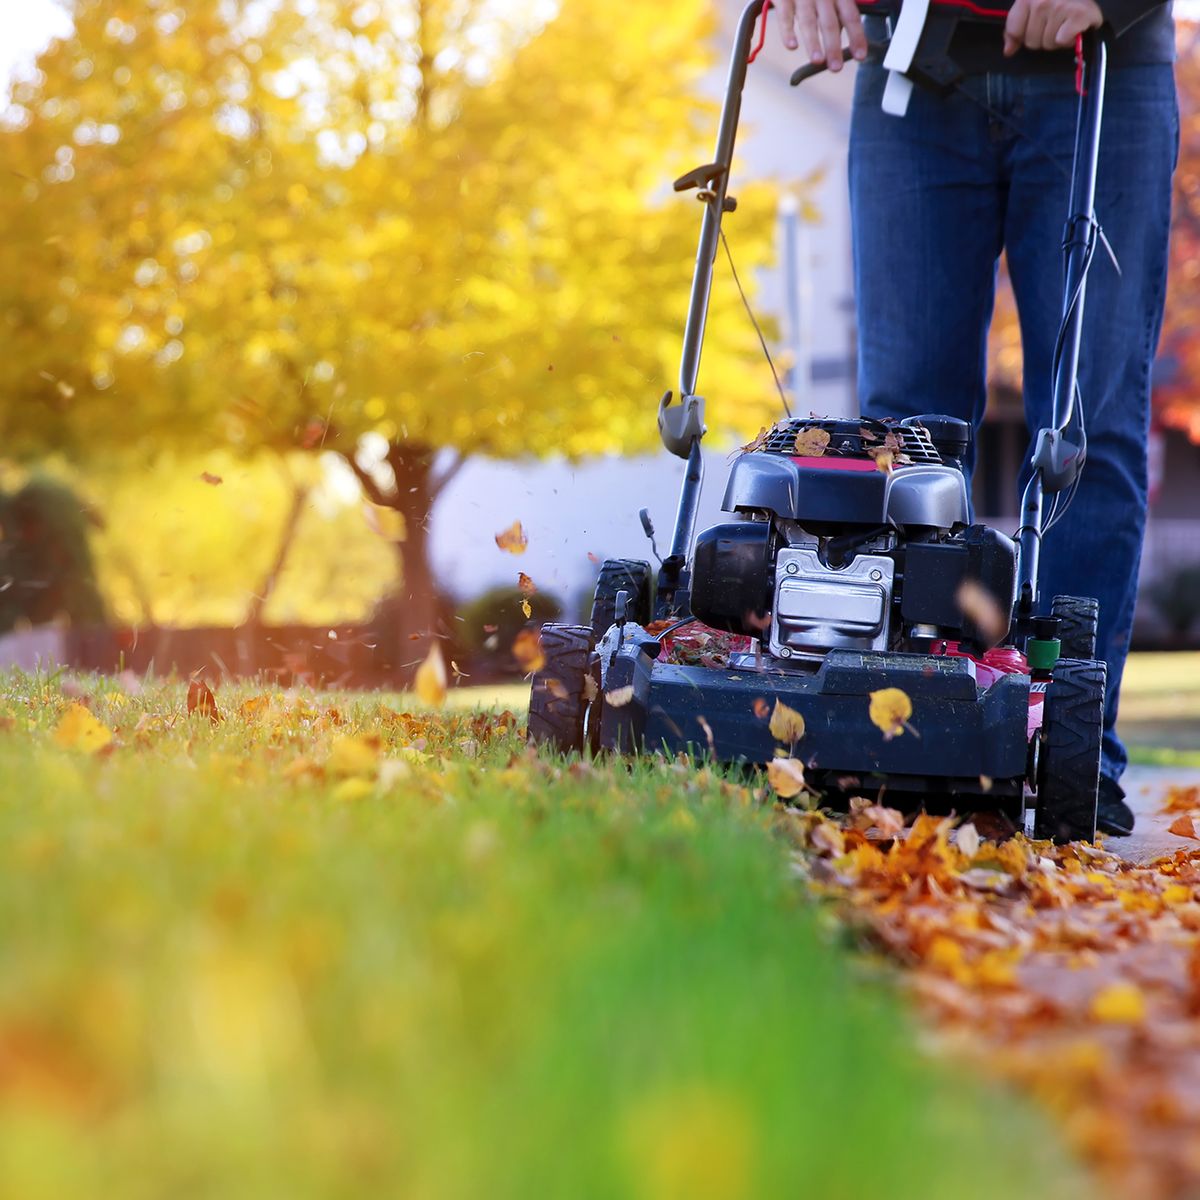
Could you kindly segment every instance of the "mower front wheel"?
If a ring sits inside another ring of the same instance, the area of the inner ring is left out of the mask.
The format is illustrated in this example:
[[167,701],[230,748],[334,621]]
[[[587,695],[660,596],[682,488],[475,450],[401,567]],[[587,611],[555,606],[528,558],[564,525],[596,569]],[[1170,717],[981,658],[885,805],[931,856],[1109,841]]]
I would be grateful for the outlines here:
[[528,734],[531,741],[565,753],[583,750],[585,716],[588,704],[588,680],[594,640],[591,627],[575,625],[547,624],[542,626],[540,638],[544,664],[532,677],[528,722]]
[[1050,613],[1060,621],[1061,656],[1068,659],[1091,660],[1096,658],[1096,649],[1099,608],[1098,601],[1092,597],[1060,596],[1053,597]]
[[1035,837],[1063,844],[1074,840],[1095,841],[1096,819],[1106,678],[1106,664],[1092,660],[1060,659],[1054,667],[1045,698],[1036,784]]
[[629,593],[627,618],[644,627],[651,619],[651,572],[649,563],[641,560],[609,559],[603,562],[598,579],[591,614],[591,626],[595,638],[598,642],[615,622],[617,593],[622,590]]

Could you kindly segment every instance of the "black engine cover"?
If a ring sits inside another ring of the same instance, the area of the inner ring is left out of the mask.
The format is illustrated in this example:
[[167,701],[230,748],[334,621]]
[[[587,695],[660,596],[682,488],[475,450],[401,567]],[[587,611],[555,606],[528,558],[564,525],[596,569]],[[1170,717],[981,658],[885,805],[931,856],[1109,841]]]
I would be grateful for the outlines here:
[[1007,616],[1012,613],[1016,592],[1016,548],[1012,539],[990,527],[974,524],[949,540],[923,543],[910,542],[904,550],[901,614],[905,622],[936,625],[943,635],[968,642],[983,650],[997,644],[999,639],[985,637],[960,607],[957,596],[964,581],[973,579],[992,596],[1001,612]]
[[695,544],[691,600],[692,614],[706,625],[730,632],[757,635],[760,629],[747,621],[747,617],[762,617],[770,608],[772,563],[771,554],[771,526],[766,522],[745,520],[716,525],[699,533]]

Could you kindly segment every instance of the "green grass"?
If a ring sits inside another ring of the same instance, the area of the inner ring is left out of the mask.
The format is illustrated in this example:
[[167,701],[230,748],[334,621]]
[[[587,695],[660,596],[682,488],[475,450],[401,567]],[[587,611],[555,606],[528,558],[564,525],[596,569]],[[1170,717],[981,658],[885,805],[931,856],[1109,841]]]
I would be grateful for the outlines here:
[[[117,732],[117,748],[98,756],[55,746],[51,734],[66,703],[56,681],[9,676],[0,686],[0,1191],[11,1197],[234,1198],[396,1196],[442,1200],[643,1197],[653,1200],[1064,1196],[1082,1194],[1051,1133],[1015,1099],[922,1054],[900,995],[841,947],[789,871],[789,850],[755,795],[713,773],[648,762],[595,769],[527,757],[516,732],[488,741],[460,714],[418,727],[387,720],[372,697],[338,698],[342,725],[332,725],[322,703],[242,720],[236,707],[251,689],[222,690],[223,723],[183,716],[182,689],[163,685],[126,699],[109,682],[83,681],[94,713]],[[353,786],[321,772],[338,737],[377,736],[382,765]]]

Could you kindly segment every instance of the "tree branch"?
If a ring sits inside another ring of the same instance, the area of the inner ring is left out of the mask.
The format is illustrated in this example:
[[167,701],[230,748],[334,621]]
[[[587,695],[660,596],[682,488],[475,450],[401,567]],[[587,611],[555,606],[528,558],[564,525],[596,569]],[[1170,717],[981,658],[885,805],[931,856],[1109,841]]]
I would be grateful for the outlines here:
[[380,487],[370,474],[359,465],[352,452],[338,451],[341,455],[357,478],[367,499],[371,502],[382,507],[393,508],[397,506],[395,496],[388,496]]
[[431,480],[430,487],[431,500],[435,502],[444,489],[455,477],[469,460],[469,455],[459,454],[450,464],[441,471],[435,479]]

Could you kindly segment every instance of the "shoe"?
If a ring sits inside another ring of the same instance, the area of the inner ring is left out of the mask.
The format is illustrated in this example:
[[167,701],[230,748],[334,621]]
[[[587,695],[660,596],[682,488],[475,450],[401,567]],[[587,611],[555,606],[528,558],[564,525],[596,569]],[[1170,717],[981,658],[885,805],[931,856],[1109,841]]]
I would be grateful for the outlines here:
[[1125,793],[1116,781],[1106,776],[1100,775],[1097,811],[1097,830],[1111,836],[1122,837],[1129,836],[1134,829],[1135,815],[1125,800]]

